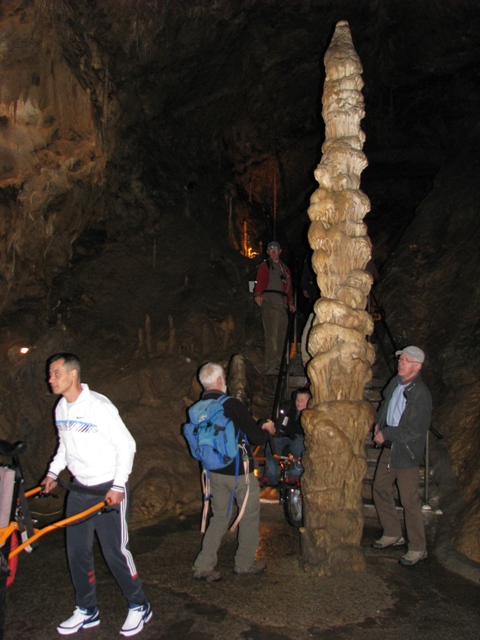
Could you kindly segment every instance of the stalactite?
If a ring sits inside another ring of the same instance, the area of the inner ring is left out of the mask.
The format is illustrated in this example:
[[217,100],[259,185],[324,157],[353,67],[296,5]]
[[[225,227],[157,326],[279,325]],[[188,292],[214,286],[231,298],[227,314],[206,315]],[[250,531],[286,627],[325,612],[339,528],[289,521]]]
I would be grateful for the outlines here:
[[311,198],[309,240],[313,251],[312,263],[322,295],[315,305],[315,320],[309,339],[309,352],[313,355],[308,371],[312,386],[313,401],[301,420],[305,430],[306,451],[303,458],[305,472],[301,480],[305,506],[305,525],[302,530],[302,563],[306,571],[315,575],[326,576],[353,570],[362,571],[366,565],[360,546],[363,526],[363,511],[361,488],[366,469],[365,438],[374,418],[372,406],[363,400],[363,390],[371,375],[374,351],[365,338],[373,332],[373,321],[365,309],[372,279],[365,268],[371,256],[371,246],[363,219],[369,209],[369,199],[359,190],[361,173],[368,163],[362,150],[365,137],[359,124],[364,115],[362,66],[353,46],[348,22],[342,21],[337,24],[332,41],[325,57],[326,77],[323,98],[323,113],[326,129],[326,139],[322,149],[322,158],[314,173],[319,186]]

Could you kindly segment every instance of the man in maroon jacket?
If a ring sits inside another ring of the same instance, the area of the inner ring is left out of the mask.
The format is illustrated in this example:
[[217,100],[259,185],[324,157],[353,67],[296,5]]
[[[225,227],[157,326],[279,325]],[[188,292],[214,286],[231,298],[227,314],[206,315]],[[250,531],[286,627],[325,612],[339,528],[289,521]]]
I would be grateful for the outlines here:
[[277,375],[279,372],[288,324],[287,309],[294,313],[292,280],[289,268],[280,260],[281,248],[277,241],[270,241],[267,246],[267,252],[268,258],[259,265],[257,272],[254,292],[255,298],[255,303],[260,307],[261,311],[265,340],[265,374],[270,375]]

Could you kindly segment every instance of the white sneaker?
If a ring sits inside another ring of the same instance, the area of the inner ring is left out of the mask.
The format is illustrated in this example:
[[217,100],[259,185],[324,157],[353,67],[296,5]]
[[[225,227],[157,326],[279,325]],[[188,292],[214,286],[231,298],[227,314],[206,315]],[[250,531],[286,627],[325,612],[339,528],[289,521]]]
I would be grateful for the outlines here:
[[141,632],[145,624],[149,622],[153,615],[150,604],[147,600],[144,605],[131,605],[126,619],[120,631],[120,634],[127,637],[135,635]]
[[87,609],[77,606],[71,617],[60,624],[57,628],[57,632],[62,635],[70,635],[75,633],[82,629],[86,629],[94,627],[100,624],[99,612],[97,606],[93,609]]

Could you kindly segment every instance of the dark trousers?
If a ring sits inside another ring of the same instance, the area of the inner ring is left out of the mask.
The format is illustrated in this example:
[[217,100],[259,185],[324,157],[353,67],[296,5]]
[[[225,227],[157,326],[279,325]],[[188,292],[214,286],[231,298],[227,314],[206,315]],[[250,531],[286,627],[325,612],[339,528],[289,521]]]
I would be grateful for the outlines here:
[[275,304],[268,300],[264,300],[260,308],[264,330],[265,348],[265,371],[279,370],[282,359],[288,325],[288,315],[284,304]]
[[[97,606],[93,549],[94,535],[96,534],[106,562],[128,603],[143,604],[145,597],[129,547],[127,519],[128,505],[128,489],[124,500],[113,508],[85,519],[76,524],[68,525],[66,532],[66,540],[67,556],[73,584],[76,592],[76,603],[78,607],[91,608]],[[102,497],[71,491],[67,500],[66,517],[80,512],[102,501]],[[105,489],[105,494],[111,486],[111,482],[103,485],[97,485],[95,489]]]
[[384,530],[384,536],[400,537],[402,533],[401,524],[397,514],[393,492],[393,485],[396,480],[402,506],[404,510],[405,525],[408,541],[408,547],[410,551],[426,551],[426,540],[422,514],[421,501],[418,490],[419,486],[419,466],[405,469],[389,469],[390,449],[383,448],[377,467],[373,487],[373,497],[380,523]]

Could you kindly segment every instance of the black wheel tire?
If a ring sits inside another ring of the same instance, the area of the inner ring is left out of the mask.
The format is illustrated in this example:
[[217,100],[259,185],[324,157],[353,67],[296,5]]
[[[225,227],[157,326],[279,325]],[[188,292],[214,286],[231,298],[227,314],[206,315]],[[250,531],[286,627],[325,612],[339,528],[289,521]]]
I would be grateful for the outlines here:
[[302,526],[303,522],[302,496],[299,488],[289,488],[286,492],[284,504],[285,515],[288,523],[293,527],[298,528]]

